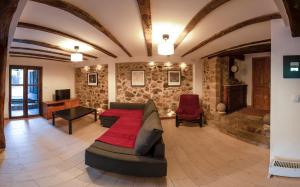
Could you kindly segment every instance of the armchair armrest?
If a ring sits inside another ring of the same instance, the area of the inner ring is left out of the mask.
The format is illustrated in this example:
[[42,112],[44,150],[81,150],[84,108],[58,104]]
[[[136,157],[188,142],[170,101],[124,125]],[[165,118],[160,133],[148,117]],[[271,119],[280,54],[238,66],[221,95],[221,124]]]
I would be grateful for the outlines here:
[[110,105],[110,109],[120,109],[135,110],[143,110],[145,106],[145,104],[135,103],[125,103],[115,102],[111,102]]
[[179,107],[176,111],[176,114],[182,114],[183,112],[184,111],[180,108]]

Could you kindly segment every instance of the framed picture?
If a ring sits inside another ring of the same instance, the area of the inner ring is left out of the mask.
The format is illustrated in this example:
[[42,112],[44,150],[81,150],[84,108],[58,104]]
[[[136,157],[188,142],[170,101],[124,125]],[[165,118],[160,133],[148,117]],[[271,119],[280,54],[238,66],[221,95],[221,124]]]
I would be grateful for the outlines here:
[[97,86],[98,84],[98,73],[88,73],[88,86]]
[[180,86],[181,84],[181,71],[168,71],[168,86]]
[[131,86],[136,87],[145,86],[145,71],[141,70],[133,70],[135,71],[131,71]]

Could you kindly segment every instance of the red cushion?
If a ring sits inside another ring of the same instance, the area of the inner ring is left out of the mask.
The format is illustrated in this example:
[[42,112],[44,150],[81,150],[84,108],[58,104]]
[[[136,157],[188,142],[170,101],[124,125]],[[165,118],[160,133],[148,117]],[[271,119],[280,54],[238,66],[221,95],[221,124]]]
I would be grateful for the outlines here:
[[97,137],[96,141],[100,141],[106,143],[118,146],[130,148],[134,148],[135,143],[137,135],[141,127],[142,122],[143,110],[128,110],[110,109],[101,114],[101,116],[116,116],[120,118],[117,121],[111,128],[98,138]]

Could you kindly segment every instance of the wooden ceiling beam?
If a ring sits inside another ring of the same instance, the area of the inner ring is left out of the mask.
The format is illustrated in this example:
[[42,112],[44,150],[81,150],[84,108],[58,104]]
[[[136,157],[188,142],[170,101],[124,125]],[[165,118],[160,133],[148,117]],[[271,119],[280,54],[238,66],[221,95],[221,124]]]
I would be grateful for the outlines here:
[[38,59],[46,60],[55,61],[67,63],[70,63],[70,61],[66,61],[57,59],[50,58],[46,58],[35,56],[20,55],[14,55],[12,54],[8,56],[12,57],[23,58]]
[[32,24],[31,23],[19,22],[18,25],[19,28],[23,28],[35,30],[41,31],[57,35],[74,40],[81,41],[79,42],[85,43],[91,46],[95,49],[111,57],[116,58],[118,57],[114,54],[101,47],[97,45],[87,41],[83,39],[67,33],[50,28],[38,25]]
[[[22,50],[31,51],[41,52],[50,54],[59,55],[67,57],[70,57],[70,54],[55,52],[47,50],[37,49],[33,48],[19,47],[10,47],[10,49]],[[83,58],[84,60],[88,60],[87,58]]]
[[273,19],[280,19],[281,17],[279,13],[271,13],[273,14],[269,14],[253,18],[243,21],[227,28],[213,35],[207,39],[201,42],[197,45],[182,55],[182,57],[183,57],[197,50],[211,42],[216,40],[230,33],[245,27],[251,25],[263,22],[272,20]]
[[54,7],[60,9],[69,13],[83,20],[91,25],[99,31],[103,33],[105,35],[117,45],[130,57],[132,57],[131,53],[127,50],[111,32],[100,23],[92,16],[88,13],[76,6],[67,2],[60,0],[30,0],[32,1]]
[[219,57],[231,56],[233,57],[248,54],[254,53],[269,52],[271,51],[271,43],[264,43],[262,44],[258,44],[254,45],[246,46],[239,48],[238,48],[231,50],[225,51],[216,55],[209,56],[208,58]]
[[[56,45],[51,44],[43,42],[33,40],[21,39],[13,39],[13,42],[27,44],[39,46],[52,49],[57,50],[64,51],[62,52],[67,52],[69,53],[74,51],[70,51],[62,48]],[[92,58],[97,59],[98,57],[84,53],[82,53],[84,56]]]
[[286,12],[288,16],[291,32],[293,37],[300,37],[300,1],[298,0],[283,0],[283,2]]
[[151,5],[150,0],[137,0],[137,1],[139,8],[142,24],[143,28],[143,32],[148,56],[152,56],[152,29],[151,12]]
[[10,51],[9,54],[16,55],[20,55],[35,56],[45,58],[51,58],[60,60],[69,61],[70,61],[70,58],[66,58],[49,55],[41,54],[34,53],[22,52],[14,51]]
[[180,45],[185,38],[196,26],[199,22],[209,14],[222,5],[226,3],[231,0],[211,0],[208,4],[203,7],[191,20],[186,26],[182,32],[181,32],[174,45],[175,49]]
[[238,45],[225,49],[212,53],[203,57],[202,58],[202,59],[207,58],[211,58],[217,56],[222,53],[228,51],[239,48],[252,45],[264,43],[270,43],[271,41],[271,39],[264,39],[266,40],[262,40],[251,42],[246,43]]

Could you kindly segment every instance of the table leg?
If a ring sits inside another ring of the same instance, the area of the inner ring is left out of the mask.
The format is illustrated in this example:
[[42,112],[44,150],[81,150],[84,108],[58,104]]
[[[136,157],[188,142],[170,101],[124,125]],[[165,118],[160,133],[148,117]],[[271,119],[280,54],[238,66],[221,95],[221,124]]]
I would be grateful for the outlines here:
[[71,136],[72,132],[72,120],[70,120],[68,121],[69,125],[69,133]]
[[55,126],[55,112],[52,112],[52,125]]
[[94,113],[94,117],[95,119],[93,120],[97,121],[97,111],[95,109]]

